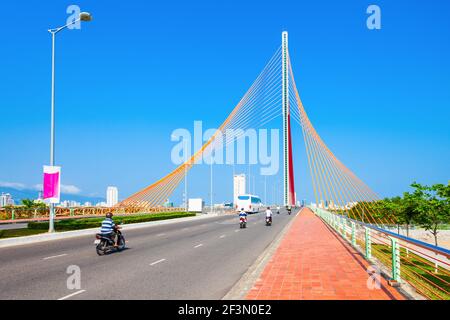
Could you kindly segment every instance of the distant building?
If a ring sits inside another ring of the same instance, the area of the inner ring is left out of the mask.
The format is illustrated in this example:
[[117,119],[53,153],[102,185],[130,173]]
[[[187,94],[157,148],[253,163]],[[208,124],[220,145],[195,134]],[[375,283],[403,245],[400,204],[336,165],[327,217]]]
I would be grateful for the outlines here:
[[12,198],[11,194],[2,192],[2,194],[0,196],[0,207],[8,206],[10,205],[14,205],[14,200]]
[[61,202],[59,206],[61,207],[68,208],[75,207],[79,207],[80,205],[80,203],[72,200],[65,200]]
[[107,187],[107,205],[108,207],[112,207],[118,203],[118,191],[117,187],[112,186],[108,186],[110,187]]
[[98,202],[96,205],[96,207],[107,207],[107,203],[103,201],[102,202]]
[[76,201],[70,200],[69,203],[68,207],[80,207],[81,205],[81,203]]
[[62,200],[58,206],[60,207],[67,208],[80,207],[81,205],[80,203],[72,200],[64,200],[63,202]]
[[92,207],[92,203],[87,201],[88,202],[85,202],[83,206],[86,207]]
[[246,178],[245,174],[237,174],[239,175],[234,175],[233,180],[233,203],[236,204],[238,196],[241,195],[246,194]]
[[62,207],[66,208],[70,207],[70,201],[66,200],[62,201],[61,200],[60,207]]
[[167,199],[165,203],[162,205],[165,207],[173,207],[174,206],[172,201],[171,203],[169,199]]

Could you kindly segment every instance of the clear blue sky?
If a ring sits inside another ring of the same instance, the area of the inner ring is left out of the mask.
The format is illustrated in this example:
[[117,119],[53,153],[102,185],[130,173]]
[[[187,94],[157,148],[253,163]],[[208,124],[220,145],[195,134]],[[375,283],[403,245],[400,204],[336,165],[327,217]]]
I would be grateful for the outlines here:
[[[76,186],[85,195],[104,195],[107,185],[118,185],[121,199],[174,169],[170,159],[170,133],[177,128],[191,128],[194,120],[203,120],[206,127],[217,127],[224,120],[279,45],[282,31],[289,30],[291,57],[299,91],[311,120],[326,143],[341,160],[380,195],[389,196],[403,192],[414,179],[423,183],[446,182],[450,177],[450,2],[446,0],[422,1],[343,1],[329,0],[307,1],[234,1],[79,1],[74,3],[93,14],[94,20],[78,30],[66,30],[57,37],[57,163],[63,167],[63,184]],[[51,41],[46,29],[64,24],[67,17],[66,8],[74,2],[59,1],[10,1],[2,3],[0,66],[0,181],[31,186],[41,182],[42,165],[47,164],[49,155],[50,67]],[[312,199],[311,183],[306,168],[300,131],[294,129],[297,191],[299,198]],[[217,170],[217,202],[231,199],[231,172],[229,167]],[[366,28],[366,9],[369,4],[378,4],[382,11],[382,30],[371,31]],[[196,177],[193,171],[191,196],[207,197],[208,187],[207,170]],[[178,190],[173,199],[180,199]]]

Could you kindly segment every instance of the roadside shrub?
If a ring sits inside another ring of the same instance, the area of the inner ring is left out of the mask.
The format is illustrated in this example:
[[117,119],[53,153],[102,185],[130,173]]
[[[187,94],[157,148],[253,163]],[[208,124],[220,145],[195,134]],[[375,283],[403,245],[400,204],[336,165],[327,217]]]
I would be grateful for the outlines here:
[[[145,222],[162,220],[193,216],[195,216],[195,213],[177,212],[170,212],[168,213],[144,214],[140,215],[128,216],[119,216],[112,218],[116,224],[125,224]],[[55,222],[55,230],[60,231],[65,231],[76,230],[100,227],[101,223],[104,219],[103,217],[101,218],[91,218],[69,219],[60,220]],[[28,229],[37,230],[46,230],[50,227],[48,222],[28,222]]]

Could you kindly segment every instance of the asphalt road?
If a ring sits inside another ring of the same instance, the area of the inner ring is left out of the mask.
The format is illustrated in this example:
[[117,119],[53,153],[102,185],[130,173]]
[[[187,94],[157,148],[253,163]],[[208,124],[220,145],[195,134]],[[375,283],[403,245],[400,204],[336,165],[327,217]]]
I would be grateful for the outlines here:
[[7,224],[0,224],[0,230],[20,229],[22,229],[27,228],[28,224],[26,223],[9,223]]
[[[283,210],[278,216],[275,212],[272,227],[265,226],[265,213],[249,215],[247,229],[239,229],[238,216],[223,216],[200,220],[196,220],[127,231],[123,232],[129,249],[104,256],[97,256],[93,242],[93,237],[81,237],[64,240],[0,249],[0,299],[221,299],[241,277],[290,220],[295,216],[294,212],[290,216]],[[78,266],[81,273],[81,288],[68,289],[67,282],[70,276],[67,272],[69,266]]]

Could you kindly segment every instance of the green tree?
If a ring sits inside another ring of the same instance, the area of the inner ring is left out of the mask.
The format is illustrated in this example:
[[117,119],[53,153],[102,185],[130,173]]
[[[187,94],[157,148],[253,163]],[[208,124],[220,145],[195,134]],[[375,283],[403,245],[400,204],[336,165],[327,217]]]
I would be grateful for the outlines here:
[[22,205],[27,209],[34,209],[45,208],[47,205],[43,202],[35,202],[34,200],[28,199],[22,199]]
[[403,222],[402,218],[401,217],[401,198],[399,197],[396,197],[392,198],[386,198],[380,201],[378,201],[378,206],[379,210],[384,217],[387,217],[391,219],[397,226],[397,232],[400,233],[400,226]]
[[30,209],[34,207],[34,201],[30,199],[22,199],[21,201],[23,206],[28,209]]
[[408,238],[411,224],[413,223],[420,213],[418,209],[418,204],[414,195],[408,192],[405,192],[399,202],[399,219],[401,223],[406,225],[406,232]]
[[411,185],[415,190],[412,194],[412,196],[417,206],[417,210],[419,213],[417,219],[420,225],[426,229],[424,230],[430,231],[434,237],[435,245],[438,246],[438,228],[440,224],[446,223],[450,222],[449,189],[450,185],[437,184],[430,186],[422,185],[416,182]]

